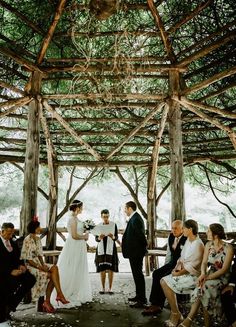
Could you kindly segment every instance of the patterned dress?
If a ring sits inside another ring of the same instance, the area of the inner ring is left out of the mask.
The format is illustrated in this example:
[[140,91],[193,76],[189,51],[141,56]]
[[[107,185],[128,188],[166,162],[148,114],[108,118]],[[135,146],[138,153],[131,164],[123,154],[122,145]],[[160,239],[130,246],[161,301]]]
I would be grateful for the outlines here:
[[[25,263],[28,269],[36,278],[36,282],[34,286],[31,290],[32,297],[32,301],[37,301],[40,296],[44,296],[46,291],[47,285],[49,281],[47,272],[42,271],[31,266],[29,264],[27,261],[30,260],[34,261],[37,265],[41,265],[40,261],[38,257],[39,256],[43,257],[43,251],[41,241],[39,237],[35,239],[29,234],[24,240],[21,253],[21,259],[25,260]],[[47,264],[47,265],[50,269],[53,265]]]
[[173,291],[174,293],[181,294],[189,294],[190,290],[195,288],[198,276],[200,275],[200,268],[203,255],[204,247],[203,243],[198,236],[193,242],[187,239],[181,253],[181,257],[178,259],[177,264],[175,268],[177,270],[181,270],[182,268],[186,269],[189,273],[182,275],[178,276],[174,276],[170,274],[162,278],[166,283]]
[[[196,287],[191,296],[191,302],[195,302],[199,298],[203,306],[208,312],[211,316],[220,317],[222,312],[221,309],[221,291],[228,283],[230,275],[230,271],[225,274],[220,276],[219,278],[211,280],[207,280],[204,285],[201,289],[197,288]],[[213,241],[209,247],[208,262],[208,269],[207,276],[217,271],[222,268],[224,263],[227,251],[229,244],[223,244],[221,248],[217,251],[215,251]]]

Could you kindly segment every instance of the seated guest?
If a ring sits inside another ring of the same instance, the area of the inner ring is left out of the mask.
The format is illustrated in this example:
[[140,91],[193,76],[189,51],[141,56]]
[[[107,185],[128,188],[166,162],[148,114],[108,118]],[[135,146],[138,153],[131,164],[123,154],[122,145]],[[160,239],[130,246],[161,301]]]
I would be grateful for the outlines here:
[[236,301],[236,287],[235,289],[236,283],[236,257],[234,257],[234,262],[232,267],[232,271],[230,277],[229,284],[225,287],[223,289],[221,294],[221,298],[223,310],[227,319],[229,326],[236,327],[236,309],[235,305]]
[[198,225],[195,220],[189,219],[184,222],[183,229],[183,234],[187,239],[181,253],[181,255],[177,262],[177,263],[171,274],[162,278],[161,283],[162,288],[171,308],[171,312],[170,319],[165,322],[167,326],[172,327],[178,326],[178,325],[183,319],[181,314],[179,310],[176,298],[176,294],[188,294],[190,289],[194,289],[196,284],[197,278],[200,274],[200,268],[202,260],[204,248],[203,242],[201,240],[198,236]]
[[57,266],[50,264],[45,264],[43,260],[43,252],[41,243],[40,238],[36,235],[41,233],[39,220],[32,220],[27,227],[29,234],[24,240],[21,253],[21,259],[25,260],[26,265],[29,270],[36,278],[36,283],[32,290],[32,300],[35,301],[40,297],[46,294],[46,298],[43,304],[43,310],[49,313],[53,313],[55,310],[50,301],[50,297],[52,292],[55,286],[57,292],[56,301],[65,304],[70,303],[65,298],[63,294],[61,289],[59,275]]
[[11,223],[3,223],[1,228],[0,243],[0,295],[0,326],[4,327],[10,326],[7,320],[10,318],[10,312],[16,310],[16,308],[23,298],[29,291],[35,283],[35,277],[28,271],[23,262],[20,261],[20,251],[15,241],[11,240],[14,233],[14,225]]
[[221,316],[221,290],[228,284],[230,273],[230,269],[233,256],[233,249],[232,245],[223,242],[225,235],[223,226],[217,223],[214,223],[209,226],[207,233],[207,237],[209,241],[205,246],[204,254],[201,269],[201,274],[198,279],[198,283],[191,296],[191,302],[193,302],[190,312],[185,320],[179,326],[186,327],[191,326],[193,318],[194,318],[201,304],[202,305],[205,321],[205,327],[211,327],[209,316],[214,317]]
[[174,220],[172,224],[171,232],[168,238],[167,245],[167,253],[164,265],[158,269],[155,270],[152,275],[152,285],[151,289],[150,298],[151,305],[142,312],[143,315],[152,315],[162,311],[164,304],[165,300],[165,296],[160,283],[161,278],[165,276],[170,274],[176,265],[178,259],[179,259],[181,252],[187,238],[183,234],[183,224],[181,220]]

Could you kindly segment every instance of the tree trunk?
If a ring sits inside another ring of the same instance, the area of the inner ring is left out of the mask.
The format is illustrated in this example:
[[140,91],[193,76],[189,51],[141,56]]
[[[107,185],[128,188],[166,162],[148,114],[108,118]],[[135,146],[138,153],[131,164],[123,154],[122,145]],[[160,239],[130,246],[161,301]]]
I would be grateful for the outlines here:
[[22,206],[20,216],[20,235],[25,236],[27,233],[27,225],[37,213],[37,196],[38,180],[39,158],[39,141],[40,137],[39,132],[40,132],[39,125],[39,102],[36,97],[40,90],[41,82],[41,74],[35,71],[32,76],[31,83],[31,94],[34,98],[29,105],[28,120],[27,139],[27,143],[25,157],[24,172],[24,176],[23,197]]
[[[183,156],[182,137],[181,114],[180,105],[172,100],[169,103],[169,134],[170,156],[171,182],[171,221],[176,219],[185,220],[185,209],[184,190],[183,167]],[[170,73],[170,89],[173,96],[178,96],[180,87],[179,84],[179,74],[176,70]]]

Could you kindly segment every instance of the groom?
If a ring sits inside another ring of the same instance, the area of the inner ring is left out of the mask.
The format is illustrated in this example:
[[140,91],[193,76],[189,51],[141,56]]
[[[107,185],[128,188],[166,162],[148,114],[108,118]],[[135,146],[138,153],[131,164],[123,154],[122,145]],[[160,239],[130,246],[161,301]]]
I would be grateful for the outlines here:
[[145,236],[145,232],[144,223],[142,218],[136,211],[136,204],[132,201],[128,201],[125,206],[125,212],[129,219],[127,226],[122,239],[122,251],[124,258],[128,258],[130,263],[132,273],[135,284],[136,290],[136,296],[133,298],[129,298],[128,300],[136,303],[130,305],[130,307],[135,308],[143,308],[147,301],[145,293],[145,283],[144,276],[142,271],[143,263],[143,259],[147,250],[147,241]]

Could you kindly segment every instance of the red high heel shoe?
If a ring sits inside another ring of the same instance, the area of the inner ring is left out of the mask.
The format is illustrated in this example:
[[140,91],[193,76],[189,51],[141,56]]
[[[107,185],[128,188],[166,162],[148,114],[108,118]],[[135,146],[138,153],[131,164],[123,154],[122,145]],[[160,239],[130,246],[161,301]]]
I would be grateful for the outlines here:
[[50,313],[54,313],[55,312],[55,308],[49,303],[50,302],[44,301],[42,305],[43,311],[44,312]]
[[60,301],[62,304],[67,304],[71,302],[67,300],[66,300],[64,296],[62,295],[57,295],[56,299],[58,306]]

